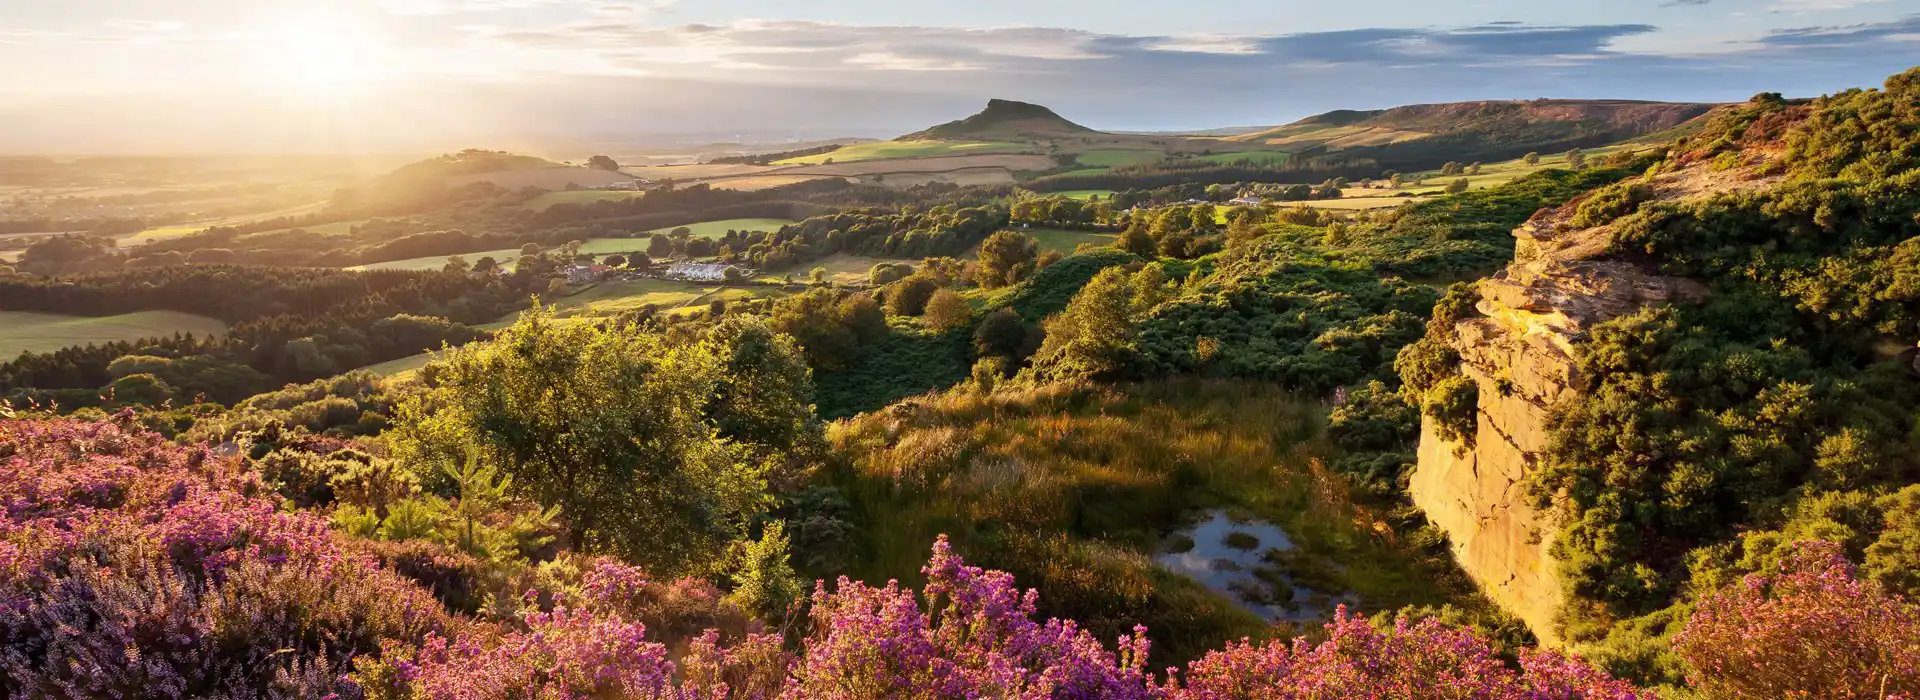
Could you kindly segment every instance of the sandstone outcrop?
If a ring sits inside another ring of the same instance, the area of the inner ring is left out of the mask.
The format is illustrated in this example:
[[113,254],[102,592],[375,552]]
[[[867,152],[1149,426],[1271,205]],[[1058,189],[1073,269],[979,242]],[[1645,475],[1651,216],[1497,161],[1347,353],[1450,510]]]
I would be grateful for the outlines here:
[[1410,493],[1431,522],[1448,532],[1457,560],[1494,601],[1527,623],[1546,644],[1558,645],[1558,616],[1565,599],[1550,548],[1555,536],[1554,514],[1534,509],[1527,485],[1547,444],[1547,420],[1553,405],[1583,391],[1577,348],[1595,326],[1649,305],[1705,293],[1695,282],[1650,273],[1636,264],[1605,257],[1611,235],[1605,227],[1580,231],[1564,231],[1562,223],[1577,202],[1557,211],[1543,212],[1515,232],[1518,239],[1515,263],[1479,284],[1478,315],[1458,322],[1450,343],[1462,358],[1461,372],[1479,385],[1477,425],[1471,450],[1440,437],[1431,418],[1425,421]]

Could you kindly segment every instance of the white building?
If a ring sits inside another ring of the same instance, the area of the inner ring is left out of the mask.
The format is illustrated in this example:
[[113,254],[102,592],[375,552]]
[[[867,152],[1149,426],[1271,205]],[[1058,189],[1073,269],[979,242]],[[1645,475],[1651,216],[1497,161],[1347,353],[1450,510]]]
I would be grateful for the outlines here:
[[673,279],[681,279],[697,281],[722,281],[726,279],[728,270],[738,270],[740,276],[745,277],[747,271],[735,265],[716,263],[698,263],[683,262],[671,264],[665,273],[666,277]]
[[1264,198],[1258,196],[1248,195],[1229,200],[1228,204],[1240,206],[1259,206],[1265,203]]

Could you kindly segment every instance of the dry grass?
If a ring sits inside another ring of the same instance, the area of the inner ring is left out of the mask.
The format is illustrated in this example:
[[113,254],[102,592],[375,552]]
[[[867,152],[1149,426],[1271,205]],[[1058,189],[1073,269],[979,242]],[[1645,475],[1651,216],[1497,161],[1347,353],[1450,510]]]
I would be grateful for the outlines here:
[[[851,572],[863,580],[912,579],[933,537],[947,533],[963,552],[1041,587],[1043,608],[1051,597],[1067,596],[1052,612],[1102,620],[1119,613],[1155,618],[1165,633],[1166,600],[1206,608],[1190,591],[1144,559],[1198,511],[1218,508],[1274,523],[1287,531],[1314,566],[1331,572],[1370,610],[1465,600],[1473,587],[1457,570],[1397,543],[1382,513],[1355,503],[1343,479],[1323,467],[1335,451],[1321,436],[1324,406],[1265,385],[1188,380],[1119,387],[1072,385],[1009,388],[987,395],[966,386],[832,424],[828,435],[844,465],[833,479],[853,501],[865,542]],[[1197,619],[1176,646],[1205,643],[1206,634],[1242,634],[1228,614],[1215,610]],[[1102,561],[1100,573],[1080,568]],[[1145,585],[1146,594],[1119,589]]]

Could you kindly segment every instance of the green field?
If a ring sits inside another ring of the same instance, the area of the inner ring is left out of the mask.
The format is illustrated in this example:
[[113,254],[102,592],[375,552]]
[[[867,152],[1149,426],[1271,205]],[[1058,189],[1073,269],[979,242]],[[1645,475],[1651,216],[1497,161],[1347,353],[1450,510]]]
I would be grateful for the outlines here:
[[[791,271],[796,281],[806,281],[814,268],[825,268],[831,281],[840,284],[865,284],[869,279],[869,272],[874,265],[881,263],[907,262],[911,264],[917,261],[894,260],[839,253],[817,261],[803,264]],[[785,277],[783,273],[777,277]]]
[[209,224],[196,224],[154,228],[144,230],[127,237],[127,241],[132,244],[140,244],[148,241],[183,236],[200,232],[209,228]]
[[217,319],[171,311],[146,311],[107,317],[86,317],[26,312],[0,311],[0,361],[10,360],[25,352],[48,352],[71,346],[135,340],[143,338],[172,335],[177,332],[188,332],[201,336],[226,332],[226,325]]
[[1081,201],[1089,201],[1095,196],[1099,197],[1103,200],[1111,199],[1116,192],[1112,190],[1073,190],[1051,193],[1050,196],[1058,196]]
[[[773,232],[785,225],[797,223],[788,219],[761,219],[734,219],[693,224],[686,227],[692,230],[692,236],[716,240],[721,237],[729,230]],[[652,231],[657,234],[666,234],[679,227],[669,227]]]
[[1070,171],[1058,174],[1057,176],[1077,176],[1098,175],[1107,174],[1111,168],[1101,167],[1097,168],[1090,168]]
[[1166,153],[1159,151],[1120,149],[1096,149],[1077,154],[1077,162],[1083,165],[1099,168],[1115,167],[1154,162],[1164,158]]
[[397,377],[407,375],[424,367],[436,358],[437,352],[427,352],[365,367],[360,369],[385,377]]
[[809,165],[822,164],[829,160],[838,163],[888,159],[978,154],[1019,151],[1026,148],[1020,144],[1005,142],[944,142],[922,141],[889,141],[885,142],[854,144],[829,153],[777,161],[774,165]]
[[1280,165],[1286,163],[1291,157],[1290,153],[1282,151],[1261,150],[1232,153],[1220,153],[1197,158],[1201,160],[1214,163],[1225,164],[1248,162],[1258,165]]
[[574,191],[556,191],[544,193],[526,202],[522,207],[532,211],[543,211],[557,204],[582,204],[600,201],[621,201],[639,197],[642,193],[635,191],[605,190],[576,190]]
[[1041,250],[1053,250],[1065,254],[1071,254],[1077,246],[1083,243],[1090,243],[1103,246],[1111,244],[1117,238],[1115,234],[1053,229],[1029,229],[1020,232],[1033,236],[1038,243]]
[[[696,237],[719,239],[727,230],[772,232],[793,221],[782,219],[734,219],[693,224],[688,227]],[[580,249],[583,254],[602,255],[619,253],[644,252],[649,248],[650,240],[646,238],[596,238],[585,241]],[[375,263],[347,268],[355,270],[433,270],[444,266],[449,256],[443,255]],[[459,254],[470,263],[484,257],[491,257],[510,270],[519,256],[519,248],[464,253]],[[652,233],[665,234],[678,227],[658,229]]]

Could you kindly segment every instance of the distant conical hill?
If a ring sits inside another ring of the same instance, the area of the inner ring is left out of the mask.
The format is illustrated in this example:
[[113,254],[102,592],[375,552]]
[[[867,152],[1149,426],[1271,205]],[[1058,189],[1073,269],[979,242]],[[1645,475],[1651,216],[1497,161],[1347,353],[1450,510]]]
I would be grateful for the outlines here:
[[1048,108],[1041,105],[993,98],[984,110],[972,116],[901,137],[897,140],[1011,140],[1049,138],[1068,135],[1096,133],[1094,130],[1067,120]]

